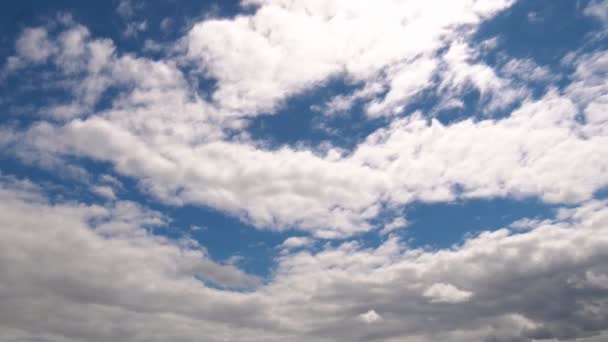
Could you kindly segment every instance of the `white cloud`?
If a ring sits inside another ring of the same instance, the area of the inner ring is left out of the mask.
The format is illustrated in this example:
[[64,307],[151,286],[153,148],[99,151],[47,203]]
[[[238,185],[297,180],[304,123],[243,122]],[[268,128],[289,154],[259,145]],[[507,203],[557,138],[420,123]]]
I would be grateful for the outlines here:
[[[491,339],[499,336],[523,339],[553,338],[567,340],[579,336],[598,333],[606,327],[600,323],[606,313],[604,304],[583,303],[570,297],[601,288],[603,276],[608,270],[603,265],[607,215],[605,202],[593,201],[580,207],[562,211],[560,218],[536,227],[529,231],[511,235],[506,229],[485,233],[470,239],[463,246],[437,251],[408,250],[395,239],[389,239],[377,249],[365,248],[349,241],[336,248],[327,247],[319,253],[299,253],[282,257],[276,276],[267,289],[281,305],[276,315],[283,319],[282,324],[309,327],[303,330],[319,332],[318,339],[349,340],[374,340],[427,341],[440,340],[463,341]],[[383,318],[375,323],[377,329],[370,331],[359,327],[348,319],[368,312],[371,308]],[[584,333],[581,326],[582,321],[595,322]],[[554,301],[559,304],[550,308],[546,304]],[[591,305],[599,311],[587,310]],[[593,276],[586,274],[591,269]]]
[[92,187],[92,191],[97,194],[101,196],[111,200],[116,199],[116,196],[113,188],[109,186],[105,186],[101,185],[102,186],[96,186]]
[[470,300],[473,295],[472,292],[460,289],[451,284],[441,283],[435,283],[428,288],[424,291],[423,296],[427,298],[433,303],[461,303]]
[[310,246],[310,245],[314,244],[314,240],[308,237],[300,236],[293,236],[288,238],[279,246],[286,251]]
[[367,83],[380,81],[390,90],[386,99],[370,104],[370,115],[390,114],[406,103],[429,83],[435,64],[433,55],[448,41],[463,34],[463,25],[473,27],[486,18],[509,6],[512,1],[452,1],[448,3],[429,1],[377,1],[372,4],[365,1],[296,2],[292,1],[249,1],[245,3],[256,6],[255,14],[228,19],[202,21],[194,26],[187,36],[188,55],[200,64],[206,75],[218,80],[218,88],[213,94],[213,101],[228,111],[246,114],[274,111],[286,98],[320,85],[335,77],[342,77],[353,83]]
[[138,37],[139,33],[144,32],[146,31],[148,27],[147,25],[147,21],[143,20],[145,21],[135,22],[131,22],[127,23],[125,30],[123,32],[123,36],[130,38]]
[[173,23],[173,19],[172,19],[168,17],[163,19],[162,19],[159,25],[160,29],[165,32],[166,32],[172,27]]
[[3,74],[15,72],[16,70],[20,69],[29,64],[40,64],[45,63],[50,56],[56,52],[56,47],[51,42],[48,37],[48,32],[46,28],[40,27],[33,28],[27,28],[22,31],[15,43],[15,49],[16,55],[8,57],[4,66]]
[[[177,277],[188,277],[200,273],[210,277],[205,280],[228,286],[250,285],[255,282],[255,277],[244,274],[235,269],[222,267],[208,260],[204,254],[194,250],[185,250],[165,239],[149,235],[143,227],[166,225],[165,218],[157,212],[149,211],[131,202],[120,201],[104,207],[92,205],[88,206],[67,203],[54,205],[48,204],[38,188],[33,188],[23,181],[18,182],[4,177],[2,181],[2,211],[11,213],[3,216],[3,224],[6,243],[11,243],[12,247],[3,247],[6,253],[12,253],[19,250],[32,251],[37,248],[42,248],[37,253],[49,253],[49,257],[63,258],[60,253],[61,245],[74,247],[69,253],[82,253],[81,257],[97,258],[97,263],[113,263],[123,258],[125,262],[134,258],[141,258],[148,261],[149,270],[155,269],[159,272],[176,272]],[[96,256],[95,250],[107,249],[113,251],[105,256]],[[48,259],[48,263],[60,265],[60,260]],[[33,240],[27,240],[31,234],[38,236]],[[44,248],[40,247],[40,243],[49,243]],[[144,284],[146,277],[141,277]],[[38,213],[32,216],[27,213]],[[78,249],[76,244],[82,244]],[[130,271],[125,267],[124,272]]]
[[116,8],[116,12],[122,17],[126,19],[132,17],[135,13],[132,2],[131,0],[121,0]]
[[603,24],[608,26],[608,0],[591,0],[587,5],[584,10],[585,14],[596,18]]
[[511,83],[509,79],[502,78],[497,75],[493,68],[485,64],[475,62],[478,52],[471,47],[466,42],[456,40],[452,43],[447,51],[442,57],[442,67],[444,76],[441,81],[438,87],[438,92],[447,92],[448,97],[457,97],[467,90],[468,88],[473,87],[480,92],[482,108],[481,112],[486,114],[505,108],[519,100],[525,98],[529,92],[524,87],[514,87]]
[[386,72],[392,76],[389,82],[389,90],[382,100],[375,100],[370,102],[367,107],[368,114],[373,117],[375,116],[396,115],[403,111],[403,107],[412,101],[419,92],[427,87],[431,84],[431,79],[437,67],[437,61],[430,59],[421,59],[423,58],[412,61],[408,61],[400,65],[395,66],[393,71],[390,67]]
[[358,316],[362,321],[369,324],[383,320],[382,319],[382,318],[377,312],[373,310],[370,310]]
[[392,220],[386,224],[384,226],[380,233],[383,234],[387,234],[394,231],[398,229],[401,229],[407,226],[408,222],[407,221],[404,217],[397,217]]
[[[391,182],[391,192],[386,195],[396,202],[405,203],[415,198],[427,201],[443,201],[452,199],[456,196],[470,197],[503,196],[538,196],[548,202],[574,202],[589,199],[595,191],[606,185],[603,162],[595,156],[604,155],[605,137],[600,135],[579,138],[588,127],[578,123],[575,119],[577,112],[575,105],[568,99],[550,93],[538,101],[527,101],[507,118],[499,120],[465,120],[449,125],[444,125],[434,120],[430,122],[419,115],[393,121],[390,128],[377,131],[356,149],[351,159],[377,170],[385,170]],[[582,169],[574,166],[586,163],[599,163]],[[453,191],[456,184],[460,189]]]
[[191,231],[207,231],[208,229],[208,227],[199,225],[191,225],[190,228]]
[[551,71],[546,67],[540,66],[530,59],[511,59],[501,67],[500,71],[508,77],[517,79],[518,80],[523,80],[541,82],[545,83],[549,81],[553,78]]

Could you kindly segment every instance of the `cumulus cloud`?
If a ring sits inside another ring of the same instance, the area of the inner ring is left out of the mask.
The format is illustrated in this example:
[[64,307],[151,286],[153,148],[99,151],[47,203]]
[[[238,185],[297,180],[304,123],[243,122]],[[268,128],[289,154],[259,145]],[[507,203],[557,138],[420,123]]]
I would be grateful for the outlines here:
[[483,63],[475,63],[478,52],[470,47],[465,43],[461,41],[455,41],[449,47],[442,60],[442,67],[444,70],[444,76],[438,87],[438,92],[445,92],[459,96],[469,88],[473,87],[480,92],[481,102],[486,113],[490,113],[505,108],[528,95],[528,91],[523,87],[514,87],[509,79],[502,78],[497,75],[493,68]]
[[369,310],[369,311],[360,315],[359,316],[360,319],[366,323],[370,324],[382,320],[382,317],[377,313],[373,310]]
[[288,238],[280,245],[283,249],[287,250],[300,248],[309,246],[314,243],[314,240],[308,237],[298,236],[293,236]]
[[[303,2],[270,0],[266,1],[246,1],[245,4],[257,7],[255,13],[230,19],[206,20],[194,26],[186,38],[188,56],[199,63],[204,74],[218,81],[218,86],[212,95],[214,102],[229,111],[250,114],[274,111],[286,98],[320,85],[335,77],[344,78],[353,83],[366,85],[379,82],[388,92],[385,99],[369,102],[369,113],[374,116],[395,113],[430,82],[436,66],[434,55],[445,43],[510,5],[512,1],[452,1],[448,3],[429,1],[378,1],[371,3],[364,1],[317,1]],[[437,11],[439,5],[443,10]]]
[[605,135],[582,137],[588,125],[576,121],[578,111],[570,99],[552,93],[539,100],[528,102],[506,119],[477,121],[470,119],[449,125],[426,119],[418,114],[394,121],[389,127],[375,132],[350,155],[334,160],[305,151],[299,151],[286,148],[276,151],[259,150],[247,144],[215,141],[193,147],[179,142],[183,137],[170,138],[161,145],[118,126],[114,122],[99,118],[71,122],[65,126],[41,125],[32,128],[23,138],[37,149],[52,153],[81,155],[115,163],[117,171],[129,176],[151,180],[145,182],[151,193],[168,202],[179,201],[204,204],[231,212],[259,226],[271,225],[281,230],[295,224],[322,237],[343,236],[371,229],[368,221],[381,213],[380,206],[383,201],[399,206],[416,201],[445,201],[460,198],[476,198],[496,196],[537,197],[552,203],[574,203],[589,199],[598,190],[607,185],[605,159],[598,156],[608,154]]
[[27,28],[16,42],[16,48],[17,56],[25,59],[26,61],[38,63],[43,62],[50,56],[54,49],[47,37],[48,35],[47,31],[43,28]]
[[423,296],[428,298],[433,303],[460,303],[468,301],[473,295],[473,293],[469,291],[462,290],[458,288],[451,284],[441,283],[435,283],[428,288],[424,291]]
[[[586,304],[569,296],[584,296],[583,292],[599,290],[603,285],[599,277],[589,276],[586,270],[606,271],[599,259],[606,258],[601,246],[606,223],[605,202],[592,201],[580,207],[560,211],[559,219],[535,227],[531,231],[512,235],[507,229],[480,235],[470,239],[455,249],[426,252],[405,249],[394,239],[390,239],[376,249],[367,249],[352,243],[346,243],[337,248],[329,248],[316,254],[300,253],[283,258],[273,287],[273,293],[280,293],[277,288],[298,290],[285,295],[304,307],[299,318],[312,328],[325,333],[344,334],[336,340],[439,340],[491,340],[505,335],[523,340],[546,338],[566,339],[598,332],[606,328],[601,322],[605,314],[603,300],[597,297]],[[331,328],[335,324],[344,327],[350,323],[349,318],[369,311],[370,307],[383,318],[374,334],[367,330],[356,332],[355,323],[348,329]],[[316,293],[321,293],[319,305],[303,305],[305,300]],[[581,322],[587,320],[589,329],[585,334]],[[340,305],[330,304],[332,299],[339,300]],[[284,313],[293,312],[293,308],[285,308]],[[441,331],[446,326],[453,327]]]
[[48,202],[42,187],[28,181],[4,176],[0,193],[2,201],[0,265],[4,275],[0,280],[0,294],[5,300],[0,312],[2,336],[26,338],[40,337],[60,341],[128,341],[198,340],[202,335],[211,340],[369,341],[383,340],[430,341],[441,339],[453,341],[496,340],[572,339],[582,336],[602,336],[608,315],[607,296],[608,204],[604,201],[590,201],[580,206],[560,209],[556,217],[527,231],[513,234],[507,229],[483,233],[449,250],[428,251],[412,249],[393,236],[373,249],[352,242],[324,247],[318,252],[303,251],[281,255],[276,273],[265,284],[246,292],[212,289],[198,279],[214,281],[227,286],[255,284],[255,279],[232,266],[214,264],[191,241],[176,242],[148,234],[144,227],[163,223],[163,216],[125,201],[109,207]]
[[116,199],[116,197],[115,192],[113,188],[109,186],[100,185],[98,186],[94,186],[92,189],[93,192],[99,195],[108,199]]

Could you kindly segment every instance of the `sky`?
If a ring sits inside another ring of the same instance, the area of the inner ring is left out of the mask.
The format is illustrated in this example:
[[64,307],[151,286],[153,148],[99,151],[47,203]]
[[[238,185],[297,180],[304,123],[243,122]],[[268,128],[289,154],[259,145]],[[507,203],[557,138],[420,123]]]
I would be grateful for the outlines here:
[[608,0],[306,0],[178,1],[174,0],[54,1],[21,0],[0,4],[0,340],[57,342],[164,341],[458,341],[504,342],[559,341],[608,341]]

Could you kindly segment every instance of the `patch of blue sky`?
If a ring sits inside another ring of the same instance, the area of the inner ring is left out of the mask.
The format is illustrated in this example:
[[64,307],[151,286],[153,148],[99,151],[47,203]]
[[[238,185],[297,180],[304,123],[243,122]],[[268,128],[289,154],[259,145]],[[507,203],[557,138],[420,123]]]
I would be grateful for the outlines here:
[[[350,240],[357,241],[361,246],[373,248],[379,246],[390,236],[397,236],[403,241],[407,243],[407,248],[415,249],[438,250],[452,247],[461,244],[467,239],[475,236],[482,232],[491,231],[508,228],[510,224],[522,219],[544,220],[553,218],[559,206],[545,203],[533,197],[523,198],[506,198],[474,199],[463,199],[447,202],[415,202],[395,211],[388,212],[383,216],[376,219],[379,229],[367,232],[350,239],[341,239],[326,242],[333,247]],[[382,227],[381,221],[385,224],[397,217],[402,217],[406,223],[403,227],[399,227],[387,234],[379,234]],[[321,249],[324,244],[316,244],[315,250]]]
[[197,241],[208,250],[210,257],[215,260],[226,263],[235,263],[240,268],[247,272],[266,278],[270,276],[275,265],[275,258],[279,252],[278,246],[294,232],[279,232],[263,229],[257,229],[232,216],[219,211],[198,206],[187,205],[179,207],[164,207],[162,212],[172,218],[171,225],[178,229],[162,234],[173,234],[177,237],[189,237]]
[[[3,7],[3,11],[0,15],[0,27],[2,34],[2,41],[9,44],[2,44],[0,51],[3,55],[12,50],[12,41],[23,28],[48,23],[50,19],[54,18],[60,13],[71,15],[76,21],[85,24],[94,36],[112,39],[119,49],[124,52],[141,52],[146,37],[152,37],[157,40],[164,41],[174,41],[182,35],[192,23],[204,17],[230,18],[236,15],[249,12],[254,9],[242,8],[238,0],[208,1],[185,0],[181,1],[172,0],[162,1],[125,1],[130,4],[131,10],[127,18],[123,18],[117,11],[120,1],[110,1],[84,2],[75,0],[42,1],[32,0],[7,2]],[[132,37],[124,37],[127,21],[140,22],[146,20],[146,27],[136,39]]]
[[287,99],[279,111],[271,115],[261,115],[252,119],[247,129],[252,138],[266,142],[268,146],[275,148],[285,145],[315,147],[324,142],[328,142],[333,146],[347,150],[354,148],[368,135],[377,129],[386,125],[389,121],[385,118],[370,119],[366,116],[361,104],[356,102],[352,108],[342,113],[327,114],[313,106],[325,103],[334,96],[348,93],[357,89],[357,85],[349,84],[341,78],[337,77],[323,85]]
[[472,199],[462,200],[446,203],[415,203],[409,206],[405,212],[409,224],[402,232],[411,247],[426,247],[435,249],[448,248],[453,245],[462,243],[468,237],[484,231],[491,231],[507,227],[512,223],[523,218],[543,220],[553,217],[557,206],[544,203],[534,198],[521,199],[505,198],[494,198],[490,199]]
[[488,39],[497,38],[496,49],[487,55],[486,60],[490,65],[494,65],[506,56],[523,59],[530,58],[540,65],[547,66],[558,72],[561,68],[561,59],[571,51],[581,48],[586,37],[598,29],[599,25],[584,14],[581,9],[586,7],[589,1],[556,0],[552,1],[518,1],[511,7],[481,25],[475,34],[474,41],[481,42]]

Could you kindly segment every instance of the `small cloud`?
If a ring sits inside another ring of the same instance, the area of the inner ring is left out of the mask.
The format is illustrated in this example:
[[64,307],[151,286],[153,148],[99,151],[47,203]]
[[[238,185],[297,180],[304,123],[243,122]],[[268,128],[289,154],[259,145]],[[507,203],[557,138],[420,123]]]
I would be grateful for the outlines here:
[[423,296],[429,299],[431,303],[448,303],[452,304],[466,302],[473,296],[472,292],[460,289],[453,285],[448,283],[436,283],[425,290]]
[[380,233],[383,235],[385,235],[398,229],[406,227],[408,223],[406,219],[403,217],[396,217],[390,222],[384,226]]
[[224,262],[228,265],[237,265],[243,262],[245,259],[246,258],[241,255],[234,255],[230,257]]
[[482,54],[488,53],[489,51],[493,50],[497,47],[498,43],[498,37],[494,37],[482,41],[478,46],[479,49]]
[[280,248],[284,251],[286,251],[294,249],[302,248],[310,246],[315,243],[313,239],[308,237],[301,236],[299,237],[290,237],[285,240],[279,247]]
[[383,320],[382,316],[378,314],[375,310],[370,310],[365,313],[359,315],[358,318],[362,321],[368,324],[370,324],[378,322]]
[[129,18],[133,16],[134,14],[134,9],[132,4],[130,0],[122,0],[119,4],[116,9],[117,14],[123,18]]
[[173,20],[170,18],[165,18],[159,23],[160,28],[163,32],[167,32],[173,25]]
[[137,37],[137,35],[141,32],[142,32],[146,31],[147,27],[147,21],[143,20],[145,21],[137,22],[132,22],[128,23],[126,28],[123,32],[123,36],[128,38]]
[[122,188],[123,186],[122,182],[116,178],[112,176],[107,174],[104,174],[99,177],[99,181],[101,182],[109,185],[113,185],[115,187]]
[[96,194],[110,200],[112,200],[116,199],[116,195],[115,194],[114,189],[109,186],[94,186],[91,190]]
[[[36,28],[28,28],[23,31],[17,41],[15,46],[17,54],[16,59],[36,64],[37,63],[44,63],[54,53],[56,48],[49,39],[46,28],[38,27]],[[17,64],[16,62],[12,62],[12,64]]]
[[146,51],[155,53],[162,52],[164,48],[164,46],[160,43],[151,39],[146,39],[144,43],[143,49]]
[[550,223],[547,221],[540,220],[525,218],[514,221],[508,227],[515,230],[528,230],[533,228],[534,227],[538,227],[542,225],[544,223]]
[[191,225],[190,227],[190,231],[194,232],[197,231],[205,231],[209,229],[205,226],[195,225]]
[[529,81],[544,82],[550,81],[553,77],[550,70],[546,67],[537,65],[535,62],[530,59],[511,59],[501,67],[500,72],[506,76],[512,78]]
[[608,25],[608,0],[592,0],[583,11],[585,15],[593,17],[605,25]]
[[528,21],[533,23],[542,22],[543,20],[537,12],[529,12],[527,16]]

